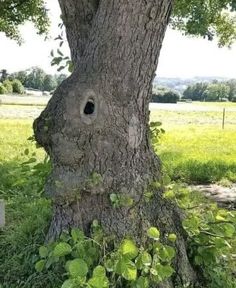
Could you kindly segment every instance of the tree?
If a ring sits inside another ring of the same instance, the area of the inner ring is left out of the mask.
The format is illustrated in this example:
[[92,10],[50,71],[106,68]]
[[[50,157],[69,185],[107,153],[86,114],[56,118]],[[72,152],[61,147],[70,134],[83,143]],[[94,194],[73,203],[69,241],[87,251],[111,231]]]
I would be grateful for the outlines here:
[[41,68],[37,67],[33,67],[32,69],[31,67],[31,72],[29,73],[25,82],[25,86],[28,87],[40,90],[43,90],[44,83],[44,79],[46,75],[46,74]]
[[27,20],[33,22],[38,31],[39,35],[47,32],[49,21],[48,22],[47,11],[43,0],[30,0],[26,1],[18,0],[6,0],[4,1],[0,1],[0,32],[5,32],[6,36],[16,40],[21,44],[21,38],[19,33],[18,26],[23,25]]
[[19,94],[24,94],[24,87],[21,82],[17,79],[14,79],[12,82],[12,84],[13,92]]
[[228,81],[227,80],[226,84],[229,88],[230,89],[229,92],[229,100],[231,101],[236,98],[236,80],[234,79],[232,79]]
[[8,77],[8,74],[6,69],[2,69],[0,72],[1,76],[0,80],[1,82],[5,81]]
[[65,74],[60,74],[56,76],[57,85],[60,85],[67,77],[67,75]]
[[189,99],[196,101],[203,101],[204,99],[204,93],[206,90],[209,84],[201,82],[199,83],[198,83],[188,86],[184,92],[183,93],[184,98]]
[[13,89],[12,84],[10,80],[6,79],[7,80],[3,81],[3,86],[5,87],[8,94],[12,94],[13,93]]
[[0,85],[0,95],[5,94],[7,94],[8,93],[6,88],[1,82]]
[[169,89],[163,88],[165,89],[161,88],[160,90],[160,87],[157,91],[152,94],[152,102],[161,103],[177,103],[178,100],[179,102],[180,97],[179,93],[177,91]]
[[53,76],[49,74],[45,75],[43,82],[43,90],[46,91],[50,91],[54,90],[57,86],[57,82],[54,76]]
[[22,71],[20,71],[12,74],[9,76],[13,79],[18,79],[22,84],[23,85],[25,86],[27,81],[28,74],[26,70]]
[[[162,235],[168,232],[175,232],[179,238],[176,243],[177,255],[175,262],[176,277],[165,283],[165,287],[176,287],[178,281],[182,287],[197,283],[197,274],[190,263],[186,249],[186,236],[181,224],[181,215],[177,208],[164,198],[158,185],[153,185],[161,178],[161,165],[151,146],[149,136],[149,111],[148,106],[151,94],[151,88],[166,28],[169,22],[173,1],[169,0],[130,1],[102,0],[59,0],[62,12],[62,18],[65,25],[73,63],[75,69],[71,76],[62,83],[55,92],[44,111],[34,123],[34,129],[37,142],[43,146],[51,157],[53,169],[46,186],[47,194],[53,197],[54,214],[49,232],[49,238],[58,236],[63,230],[73,226],[79,226],[88,234],[93,220],[98,219],[106,233],[113,235],[119,240],[128,234],[139,242],[145,241],[144,230],[153,225],[160,227]],[[220,44],[230,44],[235,37],[235,27],[228,15],[222,15],[221,11],[227,8],[229,4],[235,9],[235,0],[194,1],[180,0],[176,2],[172,21],[172,25],[194,35],[206,36],[211,39],[214,33],[220,37]],[[114,209],[110,201],[110,193],[132,199],[131,207],[124,206]],[[150,202],[145,201],[145,192],[151,190],[153,196]]]
[[210,84],[204,93],[204,97],[206,100],[207,101],[221,101],[224,99],[228,99],[229,97],[230,88],[225,84],[223,83],[218,83],[216,84]]

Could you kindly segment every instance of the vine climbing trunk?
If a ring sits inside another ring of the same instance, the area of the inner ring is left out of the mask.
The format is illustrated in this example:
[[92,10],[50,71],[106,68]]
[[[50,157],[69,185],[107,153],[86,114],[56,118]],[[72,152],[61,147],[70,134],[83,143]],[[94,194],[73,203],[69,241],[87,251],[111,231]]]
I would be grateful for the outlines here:
[[[148,227],[157,224],[163,234],[168,231],[174,232],[178,235],[175,279],[167,283],[165,287],[175,287],[173,283],[179,281],[192,283],[196,281],[196,276],[189,262],[186,252],[185,237],[180,224],[179,212],[163,199],[160,191],[156,191],[150,202],[145,201],[145,193],[152,182],[160,178],[161,170],[160,162],[152,150],[149,139],[149,103],[153,80],[162,43],[172,7],[172,0],[119,0],[59,0],[62,12],[62,18],[65,25],[74,67],[73,74],[58,87],[46,108],[33,124],[37,142],[43,146],[51,157],[53,168],[46,185],[46,193],[53,199],[54,213],[48,237],[56,237],[65,229],[76,225],[88,233],[93,219],[98,219],[107,233],[111,233],[120,238],[130,234],[138,241],[143,241]],[[113,197],[120,203],[114,208]]]

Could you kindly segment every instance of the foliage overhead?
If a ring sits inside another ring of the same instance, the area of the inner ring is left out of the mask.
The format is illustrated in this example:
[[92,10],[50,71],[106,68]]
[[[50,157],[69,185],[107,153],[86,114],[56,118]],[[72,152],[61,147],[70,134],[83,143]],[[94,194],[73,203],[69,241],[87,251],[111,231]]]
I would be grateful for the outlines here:
[[[220,46],[230,46],[236,38],[236,23],[235,18],[236,4],[236,0],[176,0],[174,6],[171,21],[171,27],[183,31],[184,34],[203,37],[211,40],[217,36],[219,45]],[[47,14],[47,11],[44,0],[29,0],[25,1],[19,0],[5,0],[0,2],[0,31],[4,32],[7,36],[20,42],[21,40],[18,29],[19,25],[23,24],[28,20],[34,23],[40,35],[48,31],[49,21]]]
[[19,31],[19,26],[27,21],[31,21],[35,26],[39,34],[47,33],[49,25],[49,19],[47,15],[47,9],[45,8],[45,4],[44,0],[26,0],[28,1],[20,0],[4,0],[0,2],[0,32],[5,32],[6,36],[12,39],[17,40],[20,44],[22,41]]
[[171,27],[183,31],[185,34],[190,35],[203,37],[211,40],[216,37],[218,38],[218,42],[219,46],[230,46],[235,41],[236,37],[236,20],[235,16],[236,6],[236,0],[177,0],[175,3],[171,21]]

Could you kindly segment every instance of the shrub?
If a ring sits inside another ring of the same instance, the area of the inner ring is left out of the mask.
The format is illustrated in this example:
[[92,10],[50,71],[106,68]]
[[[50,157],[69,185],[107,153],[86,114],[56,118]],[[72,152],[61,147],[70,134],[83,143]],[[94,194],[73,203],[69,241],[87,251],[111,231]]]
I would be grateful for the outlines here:
[[162,90],[158,90],[155,94],[152,95],[152,102],[157,103],[177,103],[178,100],[179,102],[180,97],[179,93],[173,90],[169,90],[161,89]]
[[234,102],[236,102],[236,96],[232,97],[231,101]]
[[41,275],[50,271],[61,271],[61,275],[64,276],[62,288],[71,287],[69,288],[86,287],[96,288],[135,287],[157,287],[157,284],[162,282],[171,277],[175,270],[171,267],[172,261],[175,256],[175,250],[173,247],[177,235],[173,234],[166,235],[170,245],[160,243],[160,231],[155,227],[150,227],[147,231],[147,236],[149,240],[147,247],[140,247],[131,239],[124,239],[120,244],[115,245],[115,249],[111,251],[107,250],[109,238],[103,236],[102,228],[96,219],[92,225],[92,238],[86,237],[82,231],[78,229],[72,229],[70,233],[64,232],[58,241],[39,248],[39,253],[40,257],[36,263],[35,268]]
[[10,80],[5,80],[4,82],[3,80],[3,84],[7,91],[8,94],[9,92],[9,94],[13,93],[13,89],[12,84]]
[[0,94],[7,94],[7,90],[5,86],[1,83],[0,84]]
[[17,79],[15,79],[12,81],[12,85],[13,91],[14,93],[23,94],[24,94],[24,87],[21,82]]

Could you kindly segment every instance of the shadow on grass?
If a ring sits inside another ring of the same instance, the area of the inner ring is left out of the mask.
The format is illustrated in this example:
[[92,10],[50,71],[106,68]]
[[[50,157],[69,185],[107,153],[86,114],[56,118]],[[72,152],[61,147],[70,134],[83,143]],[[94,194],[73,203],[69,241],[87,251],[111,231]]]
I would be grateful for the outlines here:
[[167,171],[171,179],[175,181],[178,180],[191,184],[205,184],[217,182],[223,179],[227,179],[233,182],[236,182],[236,163],[228,163],[223,161],[217,160],[212,160],[204,162],[202,161],[189,159],[185,161],[180,161],[176,163],[172,163],[171,167],[167,167],[168,171]]

